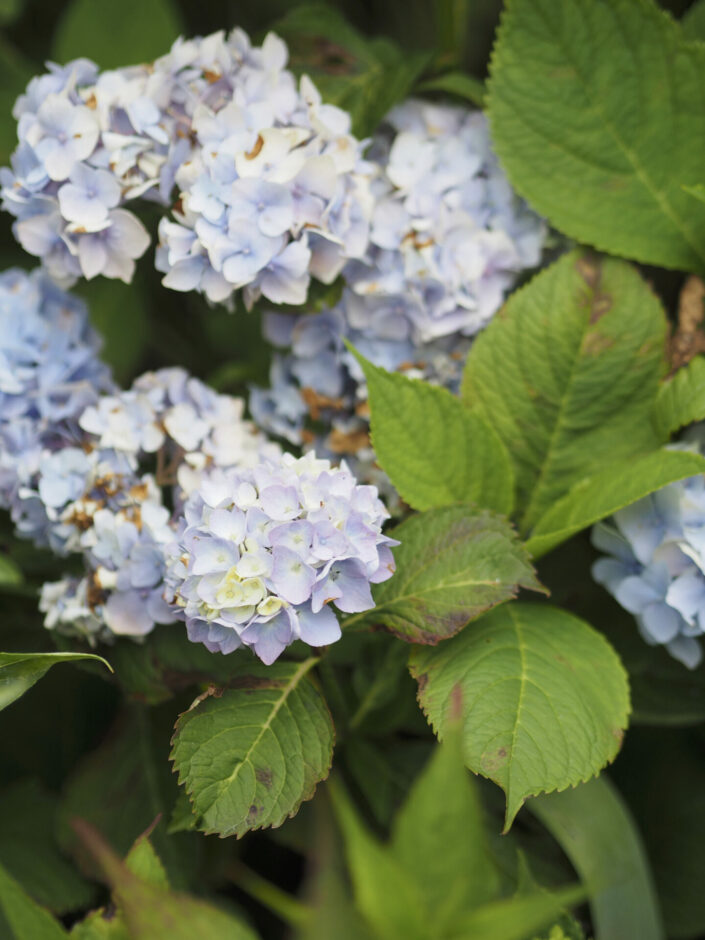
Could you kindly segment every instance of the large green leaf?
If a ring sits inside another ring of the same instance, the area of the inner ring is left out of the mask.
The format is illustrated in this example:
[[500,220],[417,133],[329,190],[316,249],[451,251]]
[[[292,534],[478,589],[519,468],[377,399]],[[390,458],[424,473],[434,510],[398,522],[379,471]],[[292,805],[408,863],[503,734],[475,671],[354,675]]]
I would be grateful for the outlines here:
[[540,518],[526,544],[527,550],[535,557],[542,555],[581,530],[670,483],[705,472],[705,460],[697,454],[682,451],[660,450],[647,455],[610,464],[601,471],[577,484]]
[[482,810],[475,787],[464,765],[462,731],[459,714],[449,725],[443,742],[438,745],[394,821],[390,846],[393,855],[420,887],[422,899],[437,928],[452,922],[457,915],[493,900],[499,895],[499,877],[486,843]]
[[65,940],[67,934],[58,922],[43,908],[38,905],[24,892],[20,885],[0,866],[0,930],[2,937],[8,940]]
[[654,405],[654,421],[660,433],[665,437],[673,433],[682,427],[705,418],[705,357],[699,354],[660,386]]
[[489,108],[495,146],[515,188],[541,213],[567,235],[611,253],[662,266],[688,270],[705,271],[705,206],[692,199],[682,187],[703,181],[702,153],[705,148],[705,97],[700,79],[705,68],[705,46],[686,40],[678,24],[651,0],[548,0],[509,0],[494,50],[489,87]]
[[614,650],[599,632],[568,612],[544,605],[513,603],[493,611],[451,640],[434,649],[415,647],[410,658],[410,669],[419,683],[419,702],[437,734],[443,738],[450,701],[456,687],[461,689],[466,763],[470,769],[497,782],[506,793],[506,829],[527,797],[575,785],[598,773],[618,753],[629,712],[628,678]]
[[347,618],[345,626],[365,624],[381,625],[406,641],[433,645],[458,632],[470,621],[497,605],[516,596],[520,587],[541,591],[524,548],[506,520],[487,511],[460,505],[433,510],[412,516],[392,532],[401,544],[393,550],[397,567],[393,578],[374,587],[375,609]]
[[661,919],[649,869],[639,835],[628,811],[615,789],[604,777],[573,789],[540,797],[530,803],[529,807],[559,842],[580,875],[590,894],[592,918],[599,940],[625,940],[632,937],[642,940],[664,940]]
[[62,15],[55,33],[52,56],[62,64],[76,57],[89,57],[105,70],[150,61],[168,52],[170,45],[182,31],[182,23],[177,6],[170,0],[122,0],[118,3],[96,3],[92,0],[71,0]]
[[233,665],[233,678],[230,689],[201,697],[177,720],[171,759],[205,831],[240,836],[252,829],[279,825],[296,812],[302,801],[310,799],[318,782],[327,776],[331,764],[334,730],[325,701],[307,675],[316,660],[312,658],[302,662],[280,662],[268,667],[248,661]]
[[705,2],[702,0],[697,0],[684,15],[681,21],[684,34],[689,38],[703,40],[705,40]]
[[44,676],[49,669],[58,663],[86,660],[94,660],[100,662],[112,671],[110,665],[103,658],[93,654],[73,653],[0,653],[0,709],[3,709],[15,701]]
[[470,502],[508,514],[512,511],[514,498],[513,470],[507,450],[498,436],[484,420],[464,407],[461,401],[447,390],[379,368],[352,350],[364,371],[368,388],[371,413],[371,437],[377,459],[404,500],[415,509],[423,510],[460,502]]
[[468,406],[476,408],[497,431],[514,459],[517,476],[521,531],[527,531],[577,482],[604,468],[606,463],[648,452],[663,442],[650,420],[652,403],[665,368],[664,351],[666,320],[659,301],[630,264],[571,251],[510,298],[503,311],[476,340],[468,359],[462,392]]

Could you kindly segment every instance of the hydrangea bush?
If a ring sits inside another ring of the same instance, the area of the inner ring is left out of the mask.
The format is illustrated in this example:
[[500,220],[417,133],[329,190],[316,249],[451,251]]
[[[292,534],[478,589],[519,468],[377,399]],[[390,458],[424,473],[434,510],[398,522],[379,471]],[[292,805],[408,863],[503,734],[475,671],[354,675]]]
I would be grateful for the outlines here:
[[492,3],[377,4],[244,5],[237,26],[222,1],[198,7],[176,0],[107,4],[62,0],[39,35],[36,3],[0,4],[4,82],[0,203],[5,221],[0,292],[0,582],[4,605],[0,660],[0,936],[16,940],[187,937],[407,940],[677,940],[705,934],[701,894],[705,591],[705,113],[697,85],[705,60],[705,4],[635,0],[514,0]]

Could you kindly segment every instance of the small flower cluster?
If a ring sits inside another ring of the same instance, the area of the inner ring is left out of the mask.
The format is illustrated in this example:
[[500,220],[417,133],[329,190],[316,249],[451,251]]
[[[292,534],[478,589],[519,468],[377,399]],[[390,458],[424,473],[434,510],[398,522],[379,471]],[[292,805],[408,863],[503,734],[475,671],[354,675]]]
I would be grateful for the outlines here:
[[609,556],[594,562],[593,577],[609,591],[624,608],[635,616],[641,636],[650,645],[665,645],[670,654],[690,668],[694,668],[702,661],[702,649],[698,638],[705,633],[705,477],[701,475],[675,483],[615,513],[612,523],[601,523],[593,528],[592,543]]
[[[109,369],[99,360],[100,340],[90,326],[86,307],[82,302],[61,290],[39,269],[30,274],[18,269],[12,269],[0,275],[0,506],[11,511],[17,523],[23,515],[23,492],[32,485],[41,464],[80,439],[78,418],[100,395],[113,389]],[[65,476],[72,470],[67,466]]]
[[[309,440],[330,453],[355,455],[371,467],[372,458],[366,424],[366,391],[360,367],[343,345],[346,338],[374,364],[456,390],[472,336],[487,323],[522,270],[537,265],[546,236],[546,225],[515,196],[491,149],[486,119],[482,113],[410,100],[392,111],[370,151],[378,164],[370,245],[363,261],[350,261],[342,271],[347,285],[337,306],[320,314],[295,317],[278,314],[264,316],[264,334],[271,343],[290,352],[274,356],[269,389],[253,389],[250,404],[258,424],[296,444]],[[306,425],[309,417],[321,430],[323,440]]]
[[10,168],[0,171],[1,205],[15,216],[14,235],[63,284],[100,274],[131,281],[136,261],[148,248],[149,236],[139,219],[123,205],[142,196],[168,207],[175,183],[179,191],[173,220],[161,219],[157,263],[166,285],[178,290],[201,290],[212,301],[225,301],[243,287],[246,303],[263,294],[274,302],[303,303],[311,274],[329,283],[349,257],[361,257],[367,245],[372,204],[367,165],[361,158],[361,144],[351,136],[349,115],[323,102],[311,81],[304,77],[299,87],[286,67],[287,46],[271,33],[260,47],[253,47],[242,29],[187,41],[178,40],[168,54],[149,66],[135,66],[100,73],[94,63],[82,58],[34,79],[15,105],[19,142]]
[[178,537],[168,549],[167,599],[180,610],[191,640],[204,643],[210,651],[228,652],[247,645],[266,663],[271,663],[296,638],[315,646],[331,643],[340,637],[339,622],[330,604],[345,612],[363,611],[374,607],[369,585],[387,580],[395,569],[390,546],[398,543],[380,533],[387,514],[374,486],[359,486],[344,465],[338,469],[310,454],[298,459],[286,453],[278,460],[265,460],[251,470],[213,471],[186,503]]
[[99,274],[130,282],[137,259],[146,251],[150,241],[146,229],[134,214],[121,205],[157,185],[163,157],[155,158],[155,146],[164,151],[168,141],[156,102],[158,80],[144,66],[99,74],[96,64],[81,58],[63,67],[50,64],[48,73],[32,80],[12,111],[18,122],[19,144],[11,160],[12,168],[0,170],[2,207],[16,217],[12,232],[25,250],[38,258],[57,281],[68,286],[80,276],[91,278]]

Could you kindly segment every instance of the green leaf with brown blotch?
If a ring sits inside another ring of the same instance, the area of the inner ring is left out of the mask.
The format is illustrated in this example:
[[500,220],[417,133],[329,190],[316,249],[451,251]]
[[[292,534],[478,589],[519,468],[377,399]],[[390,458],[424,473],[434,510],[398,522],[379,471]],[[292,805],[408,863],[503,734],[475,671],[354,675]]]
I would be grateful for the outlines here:
[[454,505],[413,515],[391,532],[401,543],[393,549],[397,569],[391,579],[373,587],[375,606],[372,610],[347,618],[343,627],[380,625],[408,642],[433,645],[457,633],[471,621],[492,608],[516,596],[520,588],[541,591],[527,553],[511,526],[503,517],[465,505]]
[[303,662],[278,662],[270,666],[240,658],[233,666],[233,677],[227,690],[211,689],[180,716],[176,724],[171,757],[180,782],[189,794],[194,812],[200,819],[200,828],[209,833],[241,836],[249,830],[280,825],[296,812],[302,801],[312,798],[317,783],[328,775],[332,758],[334,730],[326,703],[308,674],[317,659],[311,658]]
[[468,768],[496,782],[506,793],[506,825],[507,829],[527,797],[573,786],[598,773],[618,753],[630,708],[627,675],[617,655],[604,636],[570,613],[542,604],[513,603],[494,610],[454,638],[434,649],[415,647],[410,656],[410,670],[419,683],[419,701],[435,732],[443,738],[451,697],[458,686],[462,695],[464,754]]
[[660,302],[635,269],[627,263],[571,251],[516,292],[475,342],[468,358],[463,385],[463,396],[468,407],[476,409],[501,437],[513,460],[516,473],[519,529],[528,534],[540,518],[577,482],[603,469],[607,463],[651,452],[665,441],[651,420],[653,404],[665,366],[666,318]]

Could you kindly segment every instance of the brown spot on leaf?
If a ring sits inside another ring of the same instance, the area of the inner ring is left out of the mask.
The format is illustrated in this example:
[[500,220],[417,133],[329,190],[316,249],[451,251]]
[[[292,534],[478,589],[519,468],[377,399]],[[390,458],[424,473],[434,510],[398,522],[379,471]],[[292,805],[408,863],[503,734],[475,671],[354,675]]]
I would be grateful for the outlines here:
[[271,689],[284,687],[287,684],[285,680],[272,677],[263,677],[248,675],[234,678],[228,683],[228,687],[232,689],[248,692],[264,689]]
[[268,789],[271,789],[273,778],[273,772],[269,769],[256,769],[255,774],[256,780]]
[[596,356],[601,354],[610,348],[614,345],[614,338],[595,332],[587,335],[583,344],[583,352],[587,355],[592,355]]
[[681,291],[678,310],[678,326],[669,343],[669,356],[672,374],[685,365],[698,354],[705,352],[705,283],[697,276],[691,275],[686,281]]
[[428,682],[428,675],[425,673],[423,673],[417,677],[418,689],[418,693],[420,694],[424,692]]

